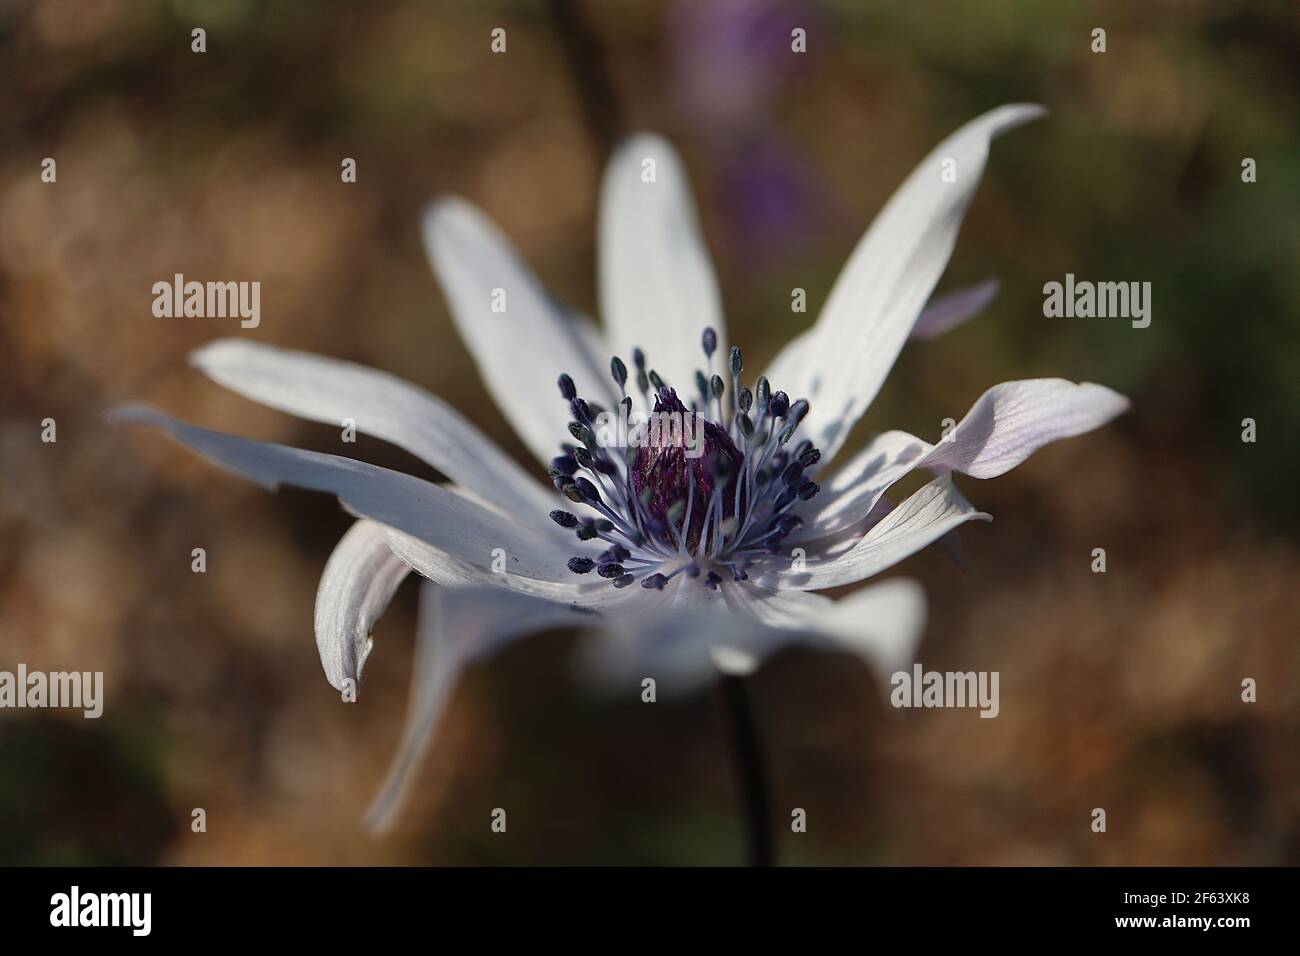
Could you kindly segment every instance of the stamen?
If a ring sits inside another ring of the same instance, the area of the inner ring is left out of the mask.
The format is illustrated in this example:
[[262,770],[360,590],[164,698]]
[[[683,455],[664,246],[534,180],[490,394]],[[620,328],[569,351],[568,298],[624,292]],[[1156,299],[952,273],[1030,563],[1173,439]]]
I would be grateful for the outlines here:
[[718,343],[716,331],[711,327],[707,327],[703,330],[702,337],[702,348],[707,359],[711,360]]
[[560,510],[552,510],[549,516],[555,523],[564,528],[569,529],[576,528],[579,523],[578,518],[572,514],[568,512]]
[[[703,329],[700,342],[710,369],[693,373],[697,396],[688,409],[657,372],[647,368],[646,355],[639,347],[631,352],[638,387],[648,412],[667,415],[672,424],[666,442],[640,443],[618,450],[600,446],[593,428],[604,408],[579,396],[572,378],[564,373],[556,381],[572,416],[567,431],[578,444],[562,443],[562,454],[550,461],[547,475],[567,499],[595,510],[601,517],[580,516],[566,510],[551,511],[550,518],[584,542],[601,539],[608,545],[598,558],[575,557],[567,562],[572,573],[586,574],[593,570],[620,589],[639,579],[644,589],[661,590],[679,573],[715,590],[724,585],[723,567],[733,582],[747,580],[750,560],[764,552],[779,553],[782,540],[803,524],[795,505],[818,494],[819,486],[806,473],[820,461],[820,452],[804,439],[789,452],[785,448],[810,408],[805,400],[793,402],[761,376],[752,390],[740,381],[744,358],[739,346],[729,349],[727,367],[731,377],[732,411],[728,419],[722,401],[729,388],[722,374],[714,374],[712,361],[719,342],[714,329]],[[619,356],[610,358],[610,375],[620,390],[619,411],[630,419],[635,402],[627,392],[629,369]],[[703,448],[693,443],[692,433],[703,436]]]

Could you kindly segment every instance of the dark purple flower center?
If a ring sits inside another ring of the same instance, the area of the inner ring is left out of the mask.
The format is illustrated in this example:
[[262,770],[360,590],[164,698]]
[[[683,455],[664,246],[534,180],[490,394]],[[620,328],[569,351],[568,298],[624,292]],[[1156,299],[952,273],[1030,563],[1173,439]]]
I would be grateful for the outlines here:
[[[581,397],[569,375],[560,375],[558,387],[573,416],[567,428],[575,443],[561,445],[562,454],[553,459],[548,473],[560,494],[591,511],[584,516],[557,509],[549,517],[589,546],[604,542],[605,551],[572,557],[567,568],[577,575],[595,573],[621,589],[637,582],[645,589],[662,590],[679,574],[715,590],[729,578],[744,581],[751,561],[780,552],[783,540],[802,525],[797,506],[817,494],[819,485],[808,475],[821,457],[810,441],[791,441],[810,408],[805,400],[794,401],[761,376],[752,390],[742,384],[743,357],[738,346],[729,350],[724,368],[714,370],[714,356],[719,344],[715,330],[705,328],[700,339],[708,370],[695,371],[696,394],[689,408],[648,364],[641,349],[633,349],[633,371],[618,357],[611,358],[610,373],[621,396],[615,413]],[[646,419],[632,423],[633,398],[629,384],[641,397]]]
[[[632,490],[647,513],[654,521],[680,535],[688,502],[691,510],[686,526],[686,549],[693,553],[698,549],[709,503],[718,484],[734,481],[745,458],[723,427],[687,410],[672,387],[659,389],[653,409],[656,416],[675,414],[684,426],[680,429],[659,428],[657,434],[668,440],[644,441],[637,449],[631,465]],[[724,493],[719,494],[723,518],[731,518],[736,512],[735,495]],[[702,429],[702,441],[692,448],[688,438],[694,429]]]

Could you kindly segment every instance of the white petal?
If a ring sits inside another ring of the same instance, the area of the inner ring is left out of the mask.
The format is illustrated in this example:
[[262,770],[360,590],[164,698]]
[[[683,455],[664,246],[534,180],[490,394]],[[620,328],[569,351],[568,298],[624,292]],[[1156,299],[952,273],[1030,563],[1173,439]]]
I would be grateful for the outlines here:
[[925,591],[912,579],[896,578],[865,587],[838,601],[807,592],[771,590],[743,582],[737,586],[727,585],[729,602],[743,613],[751,615],[770,626],[761,651],[750,652],[756,662],[785,645],[798,644],[823,649],[845,650],[865,660],[879,676],[885,677],[912,660],[926,621]]
[[357,690],[365,661],[372,647],[371,633],[375,623],[384,612],[397,588],[411,569],[389,549],[383,525],[364,519],[357,521],[342,538],[329,558],[319,583],[315,609],[315,634],[322,665],[330,684],[340,691],[345,689],[345,681],[350,680],[352,689]]
[[489,568],[500,550],[509,573],[545,580],[567,580],[566,557],[575,552],[500,513],[480,506],[465,496],[411,476],[350,459],[245,439],[188,425],[144,406],[124,406],[110,413],[111,421],[145,424],[161,428],[208,459],[271,490],[281,483],[334,494],[349,511],[401,530],[472,565]]
[[568,580],[541,580],[516,574],[500,572],[471,564],[397,529],[386,528],[387,543],[391,550],[420,575],[436,583],[451,587],[478,586],[498,586],[511,591],[577,607],[601,610],[618,606],[628,591],[615,589],[610,582],[595,575],[580,577],[571,573],[561,564]]
[[[1020,104],[1000,107],[974,120],[944,141],[925,159],[894,194],[858,244],[840,274],[813,329],[812,338],[793,352],[779,354],[768,375],[774,387],[810,401],[811,409],[800,431],[830,460],[879,389],[949,259],[963,215],[974,194],[986,162],[992,137],[1045,114],[1041,106]],[[945,159],[955,161],[956,182],[941,181]]]
[[919,316],[911,332],[911,339],[931,340],[963,324],[984,310],[997,295],[999,288],[998,279],[988,279],[976,285],[960,289],[948,294],[932,299]]
[[[556,304],[501,233],[472,205],[454,197],[434,202],[423,218],[423,235],[427,254],[446,296],[453,319],[498,407],[533,453],[544,463],[557,454],[558,444],[568,440],[569,409],[557,390],[556,381],[561,372],[570,374],[581,396],[611,409],[617,400],[608,371],[608,357],[592,353],[590,335],[562,305]],[[492,310],[500,289],[505,295],[505,312]]]
[[789,556],[772,556],[755,563],[750,572],[751,580],[757,585],[804,590],[817,590],[853,583],[878,573],[925,547],[957,526],[969,520],[991,520],[991,516],[976,510],[954,487],[950,476],[944,476],[926,485],[892,510],[849,551],[831,558],[806,557],[803,570],[795,570]]
[[890,431],[877,436],[840,468],[823,486],[819,494],[800,510],[805,525],[786,539],[791,544],[803,543],[855,528],[872,509],[889,487],[921,464],[935,446],[903,431]]
[[721,674],[735,677],[743,677],[751,675],[756,672],[761,663],[758,657],[751,652],[736,647],[721,645],[715,645],[709,648],[710,657],[714,665]]
[[[639,134],[622,143],[611,157],[603,182],[599,226],[599,277],[601,305],[611,346],[630,365],[633,346],[644,348],[649,364],[688,401],[694,393],[694,371],[707,366],[700,342],[704,328],[714,327],[720,343],[712,364],[720,373],[727,357],[726,330],[714,271],[701,233],[684,166],[671,145],[657,135]],[[647,160],[654,163],[654,182],[643,181]]]
[[1063,379],[1036,379],[1002,383],[986,391],[946,439],[940,443],[924,462],[926,467],[961,471],[977,478],[992,478],[1004,473],[1022,462],[1040,447],[1053,441],[1082,434],[1105,424],[1129,408],[1128,399],[1106,387],[1092,383],[1075,384]]
[[918,644],[926,622],[926,600],[924,590],[917,581],[906,578],[894,578],[861,589],[838,601],[815,622],[816,629],[834,639],[841,647],[865,659],[877,674],[885,678],[914,661]]
[[444,589],[428,583],[423,585],[411,690],[404,729],[386,780],[365,815],[365,826],[376,834],[390,828],[400,810],[412,780],[423,759],[462,672],[469,663],[493,655],[513,639],[552,628],[591,623],[591,616],[556,604],[493,589]]
[[505,510],[517,514],[535,513],[540,521],[553,506],[554,496],[455,410],[435,396],[392,375],[349,362],[232,338],[213,341],[190,354],[190,362],[219,384],[255,401],[309,420],[338,425],[350,418],[359,431],[389,441],[420,457],[454,481]]
[[986,390],[945,440],[935,446],[905,432],[897,431],[881,434],[839,469],[802,515],[806,524],[788,540],[792,543],[813,540],[854,527],[872,509],[889,486],[914,469],[924,467],[939,471],[959,471],[981,479],[996,477],[1019,464],[1044,445],[1056,440],[1075,436],[1102,426],[1130,407],[1128,399],[1106,387],[1090,383],[1075,384],[1063,379],[1037,379],[1003,383]]
[[708,589],[699,581],[677,576],[660,592],[633,587],[625,590],[642,592],[630,604],[606,616],[606,627],[587,636],[576,660],[577,675],[594,694],[639,694],[643,679],[653,678],[658,696],[665,698],[693,693],[716,678],[718,670],[717,654],[721,653],[723,667],[729,664],[741,669],[766,628],[749,618],[727,611],[721,592]]

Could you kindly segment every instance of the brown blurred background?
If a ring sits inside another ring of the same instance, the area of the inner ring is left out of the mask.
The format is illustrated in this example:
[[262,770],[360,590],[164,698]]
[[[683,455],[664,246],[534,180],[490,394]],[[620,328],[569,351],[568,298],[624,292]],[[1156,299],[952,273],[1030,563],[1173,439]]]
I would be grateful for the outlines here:
[[[999,140],[941,290],[996,274],[1004,289],[988,313],[939,341],[909,346],[860,432],[900,427],[931,438],[994,382],[1048,375],[1103,382],[1133,397],[1134,412],[1097,433],[1051,447],[1000,480],[960,484],[996,521],[964,531],[967,571],[931,550],[896,569],[924,580],[933,609],[919,657],[928,668],[1000,670],[1001,713],[893,711],[856,661],[800,653],[779,656],[754,681],[781,822],[796,805],[808,811],[807,835],[779,831],[785,863],[1271,864],[1300,862],[1300,621],[1296,439],[1300,431],[1300,9],[1292,2],[1067,3],[601,2],[474,3],[48,0],[0,6],[0,565],[0,668],[104,670],[107,705],[98,722],[67,712],[0,712],[0,863],[733,863],[744,856],[725,728],[712,695],[652,707],[591,701],[571,679],[564,634],[524,642],[464,679],[397,833],[375,841],[358,824],[397,740],[411,660],[415,586],[409,582],[379,627],[360,702],[344,706],[322,676],[311,631],[316,578],[348,519],[331,498],[290,490],[271,495],[220,473],[157,436],[109,430],[100,417],[111,402],[140,398],[207,426],[358,457],[435,478],[421,463],[377,441],[341,447],[338,430],[298,422],[230,395],[185,366],[189,349],[227,333],[353,359],[430,386],[522,458],[454,332],[419,245],[418,214],[431,197],[454,190],[485,208],[559,296],[595,315],[594,219],[601,163],[621,131],[656,128],[679,144],[691,172],[735,341],[757,369],[814,316],[852,244],[911,166],[958,125],[1002,101],[1043,101],[1052,116]],[[242,332],[232,320],[153,319],[151,285],[173,276],[262,281],[262,327]],[[1152,327],[1105,319],[1044,319],[1041,286],[1064,277],[1153,282]],[[509,809],[509,835],[488,832],[495,806]],[[791,288],[808,289],[809,314],[790,314]],[[808,30],[808,54],[788,52],[794,26]],[[191,548],[207,548],[208,573],[190,573]],[[341,158],[357,159],[359,182],[340,183]],[[1107,808],[1108,833],[1090,832],[1091,808]],[[1258,704],[1241,703],[1242,678],[1258,680]],[[492,28],[507,29],[507,54],[490,53]],[[42,158],[57,159],[57,184],[40,182]],[[1094,547],[1107,549],[1108,573],[1090,573]],[[1107,53],[1090,52],[1092,28],[1107,29]],[[193,27],[207,29],[207,53],[190,52]],[[39,440],[44,417],[57,419],[57,444]],[[1240,441],[1242,418],[1257,419],[1257,443]],[[207,833],[190,832],[193,807],[207,810]],[[1258,183],[1240,181],[1245,156],[1258,161]]]

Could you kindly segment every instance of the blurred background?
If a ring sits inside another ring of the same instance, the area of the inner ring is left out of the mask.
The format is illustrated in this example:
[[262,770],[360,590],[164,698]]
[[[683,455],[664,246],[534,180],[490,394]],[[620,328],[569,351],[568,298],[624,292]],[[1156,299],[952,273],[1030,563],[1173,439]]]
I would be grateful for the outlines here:
[[[773,777],[780,861],[795,864],[1272,864],[1300,862],[1300,577],[1297,436],[1300,432],[1300,7],[1290,0],[1150,2],[556,2],[511,3],[9,0],[0,12],[0,668],[104,670],[107,707],[97,722],[68,711],[0,711],[0,863],[327,864],[392,863],[737,863],[745,853],[724,718],[713,695],[648,706],[592,701],[570,676],[571,637],[554,632],[516,646],[463,680],[396,833],[376,841],[358,825],[398,739],[411,661],[416,585],[409,580],[379,627],[360,702],[345,706],[323,678],[311,630],[316,579],[348,520],[332,498],[288,489],[272,495],[220,473],[157,435],[108,429],[101,416],[110,403],[139,398],[206,426],[357,457],[436,478],[423,464],[378,441],[340,447],[339,432],[262,409],[211,384],[185,365],[188,350],[228,333],[355,360],[429,386],[525,461],[459,342],[419,245],[418,214],[431,197],[455,191],[486,209],[560,297],[595,315],[595,204],[603,158],[623,131],[654,128],[677,142],[692,175],[732,334],[756,369],[813,319],[854,241],[917,161],[958,125],[1001,102],[1042,101],[1052,115],[999,139],[940,291],[997,275],[1003,291],[987,313],[937,341],[910,344],[857,434],[899,427],[931,439],[995,382],[1051,375],[1105,383],[1133,397],[1134,411],[1098,433],[1052,446],[996,482],[958,481],[996,521],[964,530],[966,571],[932,548],[892,570],[922,579],[933,607],[919,657],[928,669],[1001,671],[1001,713],[892,710],[862,664],[795,652],[769,662],[751,686]],[[262,326],[243,332],[230,320],[155,320],[150,286],[175,274],[262,282]],[[1065,276],[1153,283],[1153,322],[1043,318],[1041,287]],[[490,834],[489,813],[507,807],[509,835]],[[807,810],[808,833],[787,832],[791,807]],[[793,287],[808,290],[809,313],[790,313]],[[340,183],[342,158],[357,159],[358,183]],[[208,573],[190,572],[192,548],[207,548]],[[1090,832],[1092,808],[1108,810],[1108,833]],[[57,184],[41,183],[42,158],[57,159]],[[807,30],[807,54],[789,52],[794,27]],[[191,53],[192,28],[207,30],[207,53]],[[1108,573],[1090,572],[1095,547],[1107,549]],[[1243,678],[1258,681],[1258,703],[1241,702]],[[57,443],[40,442],[45,417],[57,419]],[[494,27],[506,29],[507,53],[490,52]],[[1242,158],[1257,161],[1258,182],[1242,183]],[[1107,52],[1090,51],[1095,27],[1107,30]],[[189,829],[195,807],[207,811],[206,833]],[[1257,421],[1258,441],[1241,442],[1245,417]]]

